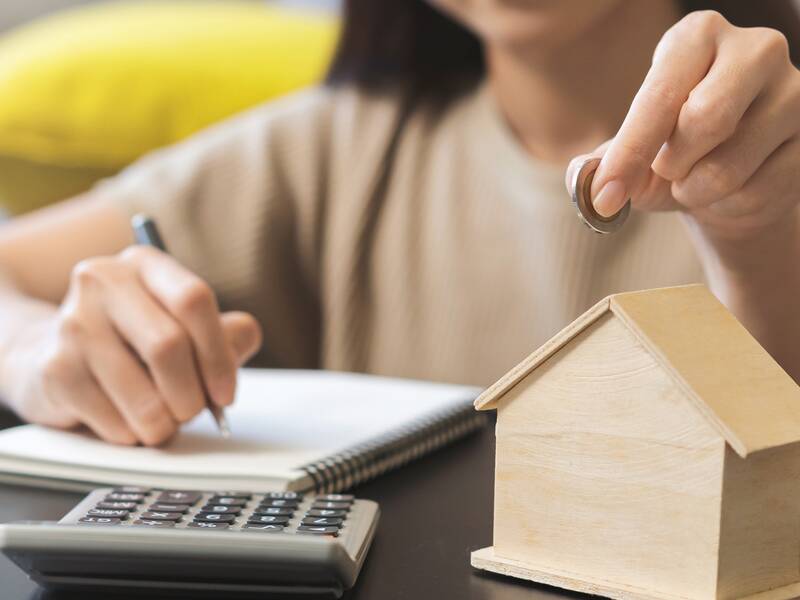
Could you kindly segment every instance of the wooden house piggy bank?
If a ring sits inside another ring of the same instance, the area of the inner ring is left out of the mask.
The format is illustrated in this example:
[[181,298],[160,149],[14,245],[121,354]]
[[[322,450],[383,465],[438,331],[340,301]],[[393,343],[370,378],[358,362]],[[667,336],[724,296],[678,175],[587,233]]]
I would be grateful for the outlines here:
[[603,300],[505,375],[475,402],[478,410],[498,409],[493,546],[472,553],[473,567],[584,592],[625,599],[721,599],[751,597],[773,600],[800,596],[800,388],[704,286],[688,286],[615,295]]

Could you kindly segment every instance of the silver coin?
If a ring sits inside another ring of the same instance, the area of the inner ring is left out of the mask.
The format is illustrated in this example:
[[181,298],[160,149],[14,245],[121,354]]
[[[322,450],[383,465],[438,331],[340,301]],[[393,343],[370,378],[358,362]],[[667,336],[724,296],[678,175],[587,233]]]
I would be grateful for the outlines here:
[[631,205],[630,198],[619,212],[609,217],[603,217],[595,210],[591,200],[591,188],[593,177],[600,163],[600,158],[587,158],[576,171],[571,182],[572,201],[579,215],[586,225],[597,232],[605,234],[612,233],[621,228],[629,216]]

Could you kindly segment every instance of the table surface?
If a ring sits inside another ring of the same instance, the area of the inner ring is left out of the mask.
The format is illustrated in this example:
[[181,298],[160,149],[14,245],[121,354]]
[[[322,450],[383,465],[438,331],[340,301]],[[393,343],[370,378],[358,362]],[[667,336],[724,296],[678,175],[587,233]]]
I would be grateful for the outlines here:
[[[475,571],[468,563],[471,551],[491,544],[494,455],[494,434],[492,426],[401,469],[385,475],[354,490],[356,496],[377,501],[381,505],[382,514],[375,539],[356,586],[345,596],[348,600],[365,599],[451,599],[510,600],[565,596],[564,592],[543,586]],[[78,494],[0,485],[0,523],[27,519],[57,520],[84,496]],[[0,555],[0,600],[71,600],[78,595],[46,593],[40,590],[26,576],[4,557]],[[7,416],[0,415],[0,428],[11,424]],[[95,600],[86,594],[80,594],[81,600]],[[157,594],[147,593],[148,600],[159,598]],[[124,595],[120,598],[134,598],[138,596]]]

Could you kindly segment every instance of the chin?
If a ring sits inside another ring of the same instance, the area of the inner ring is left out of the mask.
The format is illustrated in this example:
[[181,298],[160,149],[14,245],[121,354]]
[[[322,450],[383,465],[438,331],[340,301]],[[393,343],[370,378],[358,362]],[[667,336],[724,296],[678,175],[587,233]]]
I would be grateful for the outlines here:
[[474,32],[484,41],[509,46],[556,48],[566,45],[599,23],[621,4],[640,0],[430,0],[432,4]]

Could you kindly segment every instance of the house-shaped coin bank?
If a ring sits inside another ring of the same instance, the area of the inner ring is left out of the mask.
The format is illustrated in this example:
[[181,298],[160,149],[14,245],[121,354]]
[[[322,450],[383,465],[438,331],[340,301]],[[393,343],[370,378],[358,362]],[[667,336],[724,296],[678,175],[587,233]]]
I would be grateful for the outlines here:
[[704,286],[686,286],[615,295],[603,300],[509,372],[475,401],[478,410],[498,409],[493,546],[472,553],[472,564],[477,568],[612,598],[691,599],[722,599],[754,596],[766,600],[800,597],[800,388]]

